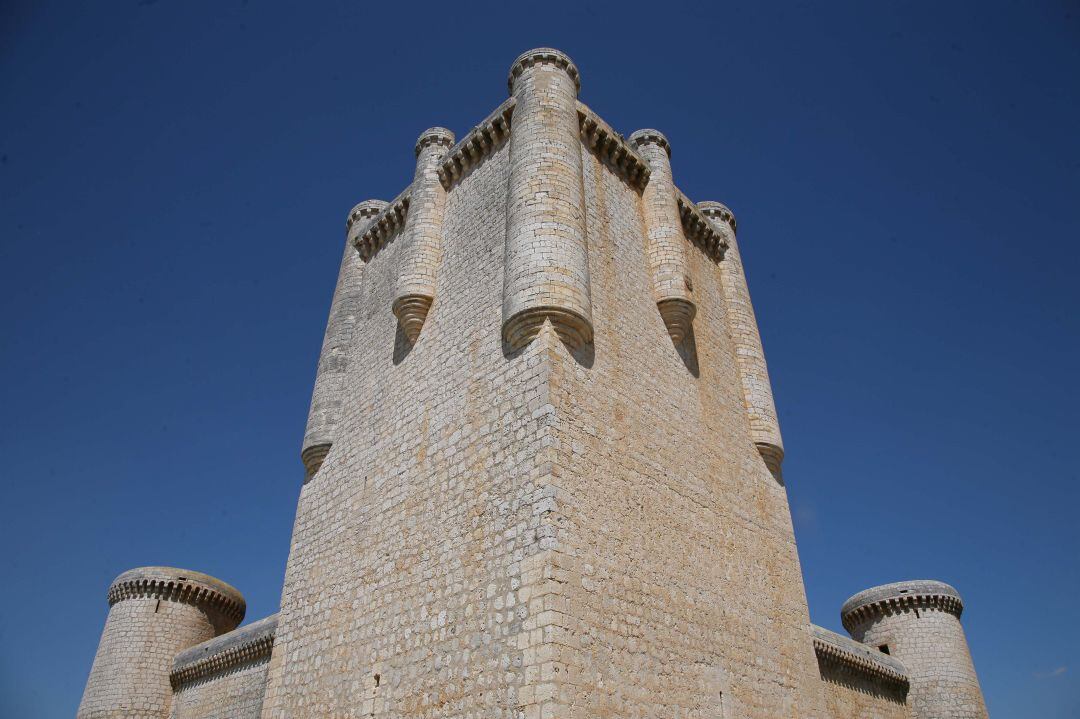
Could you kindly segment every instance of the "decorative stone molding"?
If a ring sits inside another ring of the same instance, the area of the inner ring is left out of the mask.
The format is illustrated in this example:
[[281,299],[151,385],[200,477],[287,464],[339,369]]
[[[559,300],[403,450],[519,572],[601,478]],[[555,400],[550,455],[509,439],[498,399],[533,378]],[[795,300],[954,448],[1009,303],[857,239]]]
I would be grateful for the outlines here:
[[242,621],[246,611],[246,603],[240,592],[226,583],[204,574],[170,567],[144,567],[127,571],[116,578],[108,589],[108,600],[110,607],[119,602],[139,598],[152,598],[189,604],[217,613],[231,621],[234,627]]
[[623,136],[614,130],[585,104],[579,101],[577,105],[582,141],[597,157],[633,187],[643,191],[649,180],[651,171],[648,164],[630,145]]
[[439,178],[444,188],[448,191],[464,176],[472,169],[477,166],[495,150],[503,145],[510,134],[513,109],[515,104],[514,98],[510,97],[491,113],[448,151],[438,170]]
[[407,216],[411,195],[411,185],[406,188],[370,221],[366,229],[354,240],[354,245],[362,258],[366,263],[376,254],[389,237],[404,226]]
[[963,602],[957,590],[949,584],[933,580],[915,580],[888,584],[872,588],[859,593],[848,599],[841,608],[841,618],[843,626],[850,632],[857,626],[865,621],[884,616],[920,609],[931,609],[949,613],[959,618],[963,610]]
[[908,671],[902,662],[875,649],[815,625],[811,625],[814,648],[819,662],[831,662],[844,667],[855,673],[882,680],[905,691],[909,688]]
[[302,450],[301,457],[302,463],[305,469],[305,483],[311,480],[321,467],[332,447],[332,442],[326,442],[306,447]]
[[563,69],[571,77],[575,84],[577,92],[581,91],[580,75],[578,69],[569,56],[558,50],[551,48],[538,48],[528,51],[519,56],[511,66],[508,77],[508,89],[510,93],[514,94],[514,84],[519,76],[528,68],[538,64],[552,64]]
[[178,692],[191,685],[238,668],[269,660],[273,648],[279,616],[275,614],[268,617],[183,651],[175,657],[170,675],[170,682],[174,692]]
[[678,208],[686,237],[701,249],[712,259],[718,262],[722,261],[728,245],[727,239],[712,224],[696,205],[683,193],[676,189],[676,199]]

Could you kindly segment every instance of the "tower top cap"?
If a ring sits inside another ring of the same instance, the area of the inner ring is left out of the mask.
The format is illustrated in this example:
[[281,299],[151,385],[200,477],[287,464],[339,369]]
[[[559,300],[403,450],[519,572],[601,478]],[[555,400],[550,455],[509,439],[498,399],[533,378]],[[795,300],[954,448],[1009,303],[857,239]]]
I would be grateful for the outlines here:
[[418,157],[423,148],[433,145],[443,146],[447,148],[453,147],[455,140],[455,134],[449,129],[441,127],[432,127],[421,133],[417,140],[415,147],[415,153]]
[[628,140],[633,147],[639,147],[646,144],[654,144],[658,145],[664,149],[670,158],[671,152],[670,143],[664,134],[656,129],[644,128],[631,133]]
[[872,587],[856,594],[848,599],[841,608],[841,619],[846,629],[858,622],[861,618],[879,615],[891,609],[899,609],[909,606],[933,606],[960,616],[963,608],[962,600],[957,590],[949,584],[934,580],[910,580]]
[[371,199],[360,202],[351,209],[348,216],[346,227],[347,231],[351,229],[355,223],[363,219],[368,219],[373,217],[387,207],[388,203],[382,200]]
[[714,201],[702,201],[697,203],[698,210],[707,217],[711,219],[717,219],[727,224],[731,227],[732,231],[736,231],[737,226],[736,219],[733,212],[727,206],[722,203]]
[[242,620],[246,611],[246,601],[239,591],[225,582],[200,572],[164,566],[151,566],[128,570],[117,577],[109,587],[108,596],[110,606],[124,600],[141,597],[173,600],[194,604],[208,610],[214,610],[238,625]]
[[512,95],[515,79],[523,73],[525,69],[534,65],[545,63],[553,64],[565,70],[570,77],[574,80],[576,91],[580,91],[580,75],[578,69],[569,56],[561,51],[553,48],[542,47],[533,49],[521,54],[511,66],[508,78],[508,88]]

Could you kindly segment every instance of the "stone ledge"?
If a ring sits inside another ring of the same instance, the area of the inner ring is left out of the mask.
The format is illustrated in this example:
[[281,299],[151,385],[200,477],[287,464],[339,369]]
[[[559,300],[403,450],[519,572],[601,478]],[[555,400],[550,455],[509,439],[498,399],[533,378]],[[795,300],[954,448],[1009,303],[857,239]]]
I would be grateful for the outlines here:
[[411,183],[368,223],[366,227],[354,241],[354,245],[364,261],[369,261],[378,251],[392,234],[404,226],[406,220],[412,189]]
[[269,659],[274,643],[279,616],[275,614],[185,650],[176,655],[170,675],[170,682],[174,691],[179,691],[192,684],[235,668],[252,664],[264,659]]
[[676,189],[676,199],[680,216],[687,239],[691,241],[706,253],[709,257],[718,262],[723,260],[728,243],[722,232],[717,230],[705,214],[680,190]]
[[921,608],[926,609],[935,609],[953,614],[959,619],[963,610],[963,602],[957,590],[950,585],[934,580],[912,580],[873,587],[857,594],[848,599],[841,608],[841,620],[846,630],[850,631],[861,622],[876,617],[894,614]]
[[897,659],[861,643],[815,625],[811,625],[814,646],[819,662],[826,661],[840,665],[858,674],[862,674],[870,678],[876,678],[906,690],[909,686],[908,672],[905,666]]
[[648,164],[633,148],[622,135],[614,130],[590,108],[579,101],[577,107],[582,141],[602,162],[632,186],[642,191],[650,179],[650,169]]
[[514,98],[508,98],[448,151],[438,169],[439,180],[448,192],[462,178],[505,142],[510,133],[513,109],[516,103]]
[[241,593],[232,586],[213,577],[198,572],[170,567],[143,567],[124,572],[115,579],[108,590],[108,601],[110,606],[125,600],[135,598],[154,598],[185,603],[213,610],[232,621],[234,626],[242,621],[246,611],[246,603]]

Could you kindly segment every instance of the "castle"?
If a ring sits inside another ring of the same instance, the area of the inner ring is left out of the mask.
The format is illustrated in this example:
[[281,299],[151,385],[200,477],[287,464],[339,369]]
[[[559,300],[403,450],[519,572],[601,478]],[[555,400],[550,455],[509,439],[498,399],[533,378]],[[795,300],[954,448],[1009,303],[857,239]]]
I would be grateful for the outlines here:
[[736,217],[720,202],[693,202],[673,183],[668,140],[654,129],[622,136],[579,100],[579,70],[565,53],[545,48],[524,53],[510,67],[509,98],[460,140],[441,127],[419,136],[414,181],[391,201],[362,201],[347,216],[345,249],[319,362],[301,458],[305,467],[279,613],[241,627],[246,605],[237,589],[204,574],[158,566],[125,571],[108,590],[109,613],[78,713],[79,719],[291,719],[385,717],[547,719],[597,717],[962,719],[988,716],[960,621],[963,604],[955,589],[938,581],[906,581],[865,590],[842,606],[847,638],[811,624],[781,468],[784,451],[762,347],[736,240]]

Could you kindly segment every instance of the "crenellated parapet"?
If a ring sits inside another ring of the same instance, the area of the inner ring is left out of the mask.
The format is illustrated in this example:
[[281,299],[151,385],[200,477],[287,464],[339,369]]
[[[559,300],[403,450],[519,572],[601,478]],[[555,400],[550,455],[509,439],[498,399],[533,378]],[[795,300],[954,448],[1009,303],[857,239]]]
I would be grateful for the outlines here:
[[629,184],[640,191],[646,187],[649,181],[651,172],[647,161],[637,153],[627,141],[586,105],[579,101],[577,105],[582,141],[603,163]]
[[446,201],[446,191],[439,178],[439,169],[446,154],[454,145],[455,134],[445,128],[437,127],[426,130],[418,139],[415,148],[417,162],[411,190],[403,241],[404,245],[402,263],[397,279],[392,309],[405,335],[411,343],[417,340],[434,299],[436,275],[441,254],[443,218]]
[[901,690],[906,692],[910,684],[907,669],[899,660],[878,650],[815,625],[811,625],[811,629],[815,651],[820,663],[829,662],[844,668],[850,672],[881,680]]
[[185,688],[225,673],[261,662],[269,660],[273,648],[279,616],[275,614],[180,652],[174,659],[169,681],[175,693]]
[[355,237],[353,244],[364,262],[369,262],[387,240],[405,226],[410,202],[412,186],[406,188],[367,223],[364,230]]
[[643,191],[642,204],[647,234],[646,253],[652,281],[653,296],[673,342],[678,345],[691,330],[692,322],[696,312],[685,237],[679,212],[670,162],[671,149],[667,138],[657,130],[643,129],[630,134],[629,142],[648,161],[651,171],[650,178]]
[[510,176],[508,186],[503,298],[503,339],[512,350],[524,347],[538,334],[544,323],[550,321],[561,340],[573,349],[591,342],[593,333],[584,197],[582,148],[577,103],[580,78],[576,67],[566,54],[546,47],[522,54],[510,68],[509,87],[515,101],[510,140]]
[[493,152],[504,144],[509,137],[515,100],[511,96],[448,151],[438,169],[438,174],[444,188],[448,191],[461,179]]
[[185,603],[199,608],[213,617],[223,627],[230,625],[229,630],[242,622],[246,609],[246,602],[238,590],[221,581],[201,573],[167,567],[144,567],[127,571],[117,577],[109,587],[107,595],[110,607],[125,600],[139,598]]
[[[722,261],[729,246],[728,234],[716,228],[714,221],[718,219],[731,227],[733,233],[735,229],[734,217],[728,209],[726,217],[723,213],[708,215],[681,192],[677,190],[676,197],[679,213],[685,234],[688,240],[697,246],[708,256],[716,262]],[[711,207],[714,205],[724,207],[719,203],[703,203]]]
[[955,588],[945,583],[933,580],[917,580],[883,585],[866,590],[851,597],[844,604],[841,610],[841,619],[844,626],[849,632],[856,628],[859,624],[892,615],[919,610],[933,610],[947,612],[959,619],[963,611],[963,601]]

